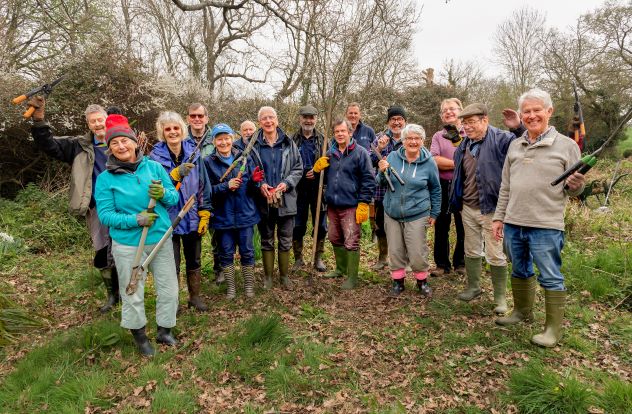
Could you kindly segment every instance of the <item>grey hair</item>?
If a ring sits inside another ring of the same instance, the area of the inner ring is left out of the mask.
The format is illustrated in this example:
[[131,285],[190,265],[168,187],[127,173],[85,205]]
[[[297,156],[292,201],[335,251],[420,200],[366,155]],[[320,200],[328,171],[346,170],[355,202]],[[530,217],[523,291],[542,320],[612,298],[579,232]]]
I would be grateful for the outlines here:
[[240,125],[240,130],[247,124],[251,124],[256,130],[256,126],[254,122],[249,120],[244,120]]
[[101,113],[104,117],[108,117],[106,110],[101,106],[97,104],[91,104],[89,105],[88,105],[85,111],[86,122],[87,120],[89,115],[93,113]]
[[351,122],[346,119],[340,118],[336,118],[332,124],[332,129],[335,129],[336,126],[344,124],[347,128],[349,132],[353,132],[353,128],[352,127]]
[[401,132],[402,140],[405,140],[410,133],[416,134],[420,136],[422,140],[422,141],[426,139],[426,134],[424,129],[421,125],[415,124],[407,124]]
[[277,112],[276,111],[273,107],[269,106],[264,106],[259,109],[257,118],[258,120],[261,119],[262,113],[267,112],[271,112],[275,115],[274,116],[278,118]]
[[187,126],[182,117],[178,113],[171,111],[162,111],[159,115],[156,121],[155,128],[156,126],[156,136],[159,141],[164,141],[164,125],[168,123],[174,123],[180,126],[183,139],[186,138],[187,130]]
[[544,105],[544,109],[552,108],[553,106],[552,100],[550,95],[545,91],[538,88],[534,88],[524,93],[518,98],[518,107],[521,108],[525,100],[535,100],[540,101]]

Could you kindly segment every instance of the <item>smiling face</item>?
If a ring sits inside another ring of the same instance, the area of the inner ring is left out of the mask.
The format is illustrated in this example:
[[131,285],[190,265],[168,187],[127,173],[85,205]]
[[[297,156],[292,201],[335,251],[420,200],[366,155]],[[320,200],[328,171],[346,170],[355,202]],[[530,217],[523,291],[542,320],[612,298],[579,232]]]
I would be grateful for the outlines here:
[[441,119],[444,124],[449,124],[456,125],[460,124],[458,116],[461,112],[461,108],[454,102],[445,102],[441,109]]
[[214,144],[217,150],[220,155],[226,157],[231,154],[233,140],[232,135],[225,133],[221,133],[216,135],[214,139]]
[[128,137],[122,136],[111,138],[109,145],[109,150],[113,153],[114,157],[123,162],[136,162],[136,153],[137,143]]
[[549,121],[553,112],[553,107],[546,108],[542,101],[535,99],[525,99],[522,104],[520,110],[521,119],[527,130],[531,138],[535,138],[542,134],[549,126]]
[[178,123],[164,123],[163,126],[163,136],[169,147],[173,147],[179,145],[184,138],[184,132],[181,127]]
[[202,106],[195,109],[188,109],[187,121],[194,135],[199,137],[203,134],[209,121],[208,116],[204,107]]
[[477,140],[483,139],[486,134],[489,122],[488,117],[484,115],[472,115],[474,116],[469,116],[463,119],[462,122],[463,127],[466,134],[470,139]]
[[304,134],[309,135],[311,135],[314,130],[317,119],[315,115],[300,115],[299,118],[299,123]]
[[255,123],[253,123],[249,121],[246,121],[241,124],[240,131],[241,136],[246,139],[250,138],[254,133],[256,128],[254,124]]
[[419,154],[420,150],[423,145],[423,138],[418,134],[414,132],[408,132],[403,142],[403,145],[407,154]]
[[265,110],[260,113],[258,121],[261,127],[266,135],[269,136],[276,134],[276,129],[278,125],[278,119],[275,113],[271,110]]
[[90,130],[96,137],[97,141],[104,141],[105,137],[106,130],[105,125],[106,116],[100,112],[94,112],[87,115],[87,123]]
[[351,106],[347,108],[346,114],[346,118],[351,124],[354,129],[355,129],[358,124],[360,120],[361,116],[360,108],[357,106]]
[[342,123],[335,126],[333,131],[335,139],[338,145],[339,149],[343,149],[347,147],[350,141],[351,137],[350,131],[345,123]]
[[387,124],[392,133],[396,136],[400,135],[402,130],[405,126],[406,125],[406,121],[403,116],[397,115],[393,116],[389,119]]

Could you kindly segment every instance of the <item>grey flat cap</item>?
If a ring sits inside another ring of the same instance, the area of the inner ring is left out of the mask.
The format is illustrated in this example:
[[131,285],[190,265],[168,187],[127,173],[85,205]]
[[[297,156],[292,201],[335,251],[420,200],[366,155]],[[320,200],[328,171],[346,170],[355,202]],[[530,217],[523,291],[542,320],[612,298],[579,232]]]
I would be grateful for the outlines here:
[[463,109],[459,115],[459,118],[463,119],[464,118],[477,115],[484,115],[484,116],[488,115],[488,109],[486,105],[482,103],[475,103],[468,105]]
[[302,106],[299,110],[299,115],[308,116],[314,116],[318,115],[318,110],[314,107],[310,105]]

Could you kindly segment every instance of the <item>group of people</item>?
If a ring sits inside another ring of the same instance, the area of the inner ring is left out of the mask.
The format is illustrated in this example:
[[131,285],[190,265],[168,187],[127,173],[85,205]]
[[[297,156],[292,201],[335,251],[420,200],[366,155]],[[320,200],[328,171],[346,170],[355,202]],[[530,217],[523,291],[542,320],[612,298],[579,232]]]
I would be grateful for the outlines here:
[[[481,295],[483,256],[490,266],[496,314],[506,314],[507,254],[512,264],[511,284],[514,298],[513,312],[496,320],[499,325],[510,325],[532,318],[536,282],[533,263],[539,268],[538,280],[545,291],[546,321],[544,332],[531,340],[541,346],[554,346],[560,339],[565,297],[560,255],[564,240],[564,210],[567,197],[581,193],[585,181],[577,172],[556,188],[548,184],[581,157],[577,145],[548,124],[554,108],[549,94],[536,88],[520,96],[519,111],[503,110],[506,131],[490,126],[487,107],[479,102],[464,107],[456,97],[442,101],[440,115],[444,127],[434,135],[428,149],[424,127],[408,123],[405,109],[397,104],[388,108],[385,131],[379,134],[362,122],[359,103],[349,103],[344,117],[332,122],[333,139],[327,139],[316,128],[319,110],[309,105],[299,108],[298,130],[290,136],[281,129],[275,108],[264,106],[257,113],[258,129],[253,121],[244,121],[236,134],[228,124],[219,123],[210,128],[207,109],[197,102],[188,106],[187,123],[177,112],[163,111],[155,122],[157,143],[147,157],[140,150],[138,138],[124,115],[90,104],[84,112],[90,133],[76,137],[55,137],[45,118],[45,99],[37,96],[28,103],[34,107],[32,134],[37,145],[48,154],[72,165],[69,206],[73,213],[85,216],[95,251],[94,261],[110,294],[101,311],[106,313],[120,300],[122,304],[121,326],[130,330],[142,355],[155,354],[146,332],[143,276],[134,292],[121,293],[138,270],[139,258],[153,257],[150,266],[157,294],[156,304],[157,342],[169,345],[178,343],[171,330],[176,323],[181,255],[185,261],[189,306],[201,311],[208,309],[200,294],[202,235],[210,232],[216,283],[226,283],[228,299],[236,298],[235,261],[237,250],[247,298],[255,295],[254,225],[261,236],[264,289],[274,286],[275,258],[281,287],[291,290],[290,253],[292,249],[295,269],[305,265],[304,244],[310,213],[316,246],[313,264],[316,271],[327,272],[323,257],[326,236],[334,249],[335,267],[324,277],[345,277],[342,289],[353,289],[358,285],[361,227],[370,217],[377,241],[378,259],[373,269],[390,269],[393,297],[404,292],[406,272],[413,272],[421,296],[431,296],[428,275],[466,274],[467,286],[457,297],[467,302]],[[427,231],[434,225],[434,269],[430,269]],[[457,232],[452,257],[449,239],[452,217]],[[158,241],[174,226],[169,244]],[[319,212],[319,190],[324,191]]]

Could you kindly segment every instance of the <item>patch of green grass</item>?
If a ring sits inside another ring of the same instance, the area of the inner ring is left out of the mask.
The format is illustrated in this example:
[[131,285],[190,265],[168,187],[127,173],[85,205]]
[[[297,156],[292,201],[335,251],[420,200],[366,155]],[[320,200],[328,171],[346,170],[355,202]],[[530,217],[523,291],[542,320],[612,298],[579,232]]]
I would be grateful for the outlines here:
[[632,385],[631,383],[618,380],[610,380],[606,382],[602,395],[601,393],[598,397],[598,404],[605,412],[614,414],[618,413],[623,414],[632,412]]
[[191,393],[184,390],[179,390],[173,387],[162,385],[158,385],[152,396],[151,412],[156,413],[184,413],[195,412],[196,405],[195,396]]
[[594,399],[593,392],[584,384],[572,377],[563,378],[538,362],[532,362],[524,368],[513,373],[509,383],[509,395],[514,404],[516,404],[521,413],[530,414],[581,414],[586,413]]

